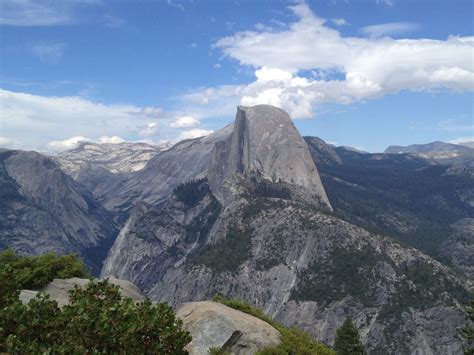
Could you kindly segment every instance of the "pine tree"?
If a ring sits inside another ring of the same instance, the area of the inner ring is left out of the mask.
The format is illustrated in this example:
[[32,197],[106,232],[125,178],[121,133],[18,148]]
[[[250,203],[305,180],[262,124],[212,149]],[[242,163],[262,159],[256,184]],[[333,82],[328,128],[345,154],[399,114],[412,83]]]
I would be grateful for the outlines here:
[[474,300],[471,300],[470,305],[467,309],[468,317],[468,324],[463,331],[464,336],[467,341],[467,348],[465,352],[465,355],[474,355],[474,349],[473,345],[474,341]]
[[365,355],[366,353],[361,341],[357,328],[354,325],[352,320],[349,316],[343,324],[337,331],[335,340],[334,349],[337,355]]

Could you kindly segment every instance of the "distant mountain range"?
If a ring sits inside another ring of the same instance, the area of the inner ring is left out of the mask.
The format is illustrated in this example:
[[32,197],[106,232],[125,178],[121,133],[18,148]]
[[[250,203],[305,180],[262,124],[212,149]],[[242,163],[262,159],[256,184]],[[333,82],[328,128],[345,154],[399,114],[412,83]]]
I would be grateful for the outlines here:
[[450,165],[455,164],[466,164],[474,167],[474,142],[468,142],[461,144],[452,144],[438,141],[426,144],[417,144],[406,146],[389,146],[384,152],[388,154],[415,154],[424,158],[438,162],[438,163]]
[[52,159],[33,152],[1,150],[0,155],[0,248],[12,247],[27,255],[48,250],[79,253],[95,272],[132,281],[154,300],[173,304],[208,299],[216,293],[247,300],[287,325],[303,328],[322,341],[332,345],[337,327],[350,315],[355,320],[370,354],[460,354],[464,344],[460,332],[466,324],[465,306],[473,286],[474,196],[474,168],[467,157],[473,149],[440,142],[427,146],[389,147],[385,153],[370,154],[345,147],[334,147],[315,137],[302,137],[285,111],[266,105],[238,108],[235,122],[208,136],[180,142],[166,149],[142,144],[108,145],[85,143]]

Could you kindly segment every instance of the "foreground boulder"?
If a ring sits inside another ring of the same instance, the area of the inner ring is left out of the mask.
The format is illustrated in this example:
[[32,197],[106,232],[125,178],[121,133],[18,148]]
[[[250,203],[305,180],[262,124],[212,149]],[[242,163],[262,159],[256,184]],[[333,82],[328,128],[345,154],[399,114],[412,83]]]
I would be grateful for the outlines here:
[[265,348],[277,346],[280,342],[280,333],[273,327],[267,323],[257,318],[242,312],[233,309],[219,303],[208,301],[202,302],[192,302],[183,304],[177,311],[177,316],[183,320],[183,325],[184,329],[191,333],[193,341],[188,345],[188,349],[191,355],[204,355],[208,354],[208,350],[213,347],[223,348],[231,354],[247,355],[253,354]]
[[[40,292],[48,294],[51,299],[56,301],[60,307],[61,307],[69,303],[69,291],[73,290],[75,285],[83,287],[89,283],[90,279],[74,278],[67,279],[55,279],[39,291],[22,290],[19,297],[23,303],[27,303],[32,299]],[[134,285],[128,281],[111,277],[107,280],[112,284],[119,286],[119,289],[122,296],[130,298],[136,302],[143,301],[145,298],[139,289]]]

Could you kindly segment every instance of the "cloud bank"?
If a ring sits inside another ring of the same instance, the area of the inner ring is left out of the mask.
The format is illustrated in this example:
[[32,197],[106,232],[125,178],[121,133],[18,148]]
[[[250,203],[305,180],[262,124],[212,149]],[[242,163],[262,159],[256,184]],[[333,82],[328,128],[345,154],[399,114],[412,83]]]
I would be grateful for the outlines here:
[[461,91],[474,89],[474,64],[472,58],[474,47],[474,37],[450,37],[445,40],[425,39],[393,39],[386,35],[415,30],[418,25],[409,23],[394,23],[365,27],[362,31],[366,37],[345,37],[338,31],[327,26],[328,21],[315,15],[305,2],[288,7],[298,19],[279,32],[264,29],[239,32],[217,40],[213,47],[222,51],[225,57],[237,61],[240,65],[255,69],[256,80],[249,84],[205,88],[186,94],[184,100],[199,105],[220,105],[225,101],[234,100],[242,105],[271,104],[286,109],[294,119],[314,117],[314,106],[325,103],[348,104],[406,90],[416,91],[442,89]]
[[79,141],[93,141],[101,143],[119,143],[126,140],[133,141],[160,142],[163,138],[191,137],[206,135],[209,131],[198,129],[185,130],[186,128],[195,127],[200,124],[199,120],[191,116],[178,112],[167,112],[157,107],[141,107],[133,105],[109,105],[92,101],[81,97],[47,97],[23,93],[18,93],[0,89],[0,146],[18,149],[28,149],[49,152],[54,152],[75,147]]

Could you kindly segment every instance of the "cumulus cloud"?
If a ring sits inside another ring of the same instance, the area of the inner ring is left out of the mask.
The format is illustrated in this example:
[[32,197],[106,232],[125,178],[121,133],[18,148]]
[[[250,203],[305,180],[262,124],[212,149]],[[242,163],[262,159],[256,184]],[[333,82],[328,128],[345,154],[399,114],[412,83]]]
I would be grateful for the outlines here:
[[[255,70],[256,81],[246,85],[230,85],[200,89],[184,95],[184,99],[197,105],[219,106],[230,101],[236,104],[273,104],[286,110],[295,118],[312,117],[314,106],[323,103],[340,103],[345,104],[369,99],[404,90],[414,91],[440,89],[461,90],[474,90],[474,64],[472,60],[474,37],[450,37],[445,40],[421,39],[395,39],[388,37],[345,37],[338,31],[327,26],[327,21],[315,15],[305,2],[289,7],[298,20],[280,31],[254,30],[241,32],[219,39],[213,47],[221,50],[225,56]],[[379,28],[379,34],[390,32],[389,26]],[[309,70],[318,76],[310,78],[302,74]],[[398,30],[409,27],[398,23]],[[392,33],[397,29],[392,26]]]
[[107,136],[103,136],[99,138],[98,142],[104,144],[117,144],[125,142],[126,141],[122,138],[118,136],[110,136],[112,137]]
[[48,143],[48,148],[52,151],[60,151],[68,149],[75,148],[80,142],[87,141],[91,141],[90,139],[80,136],[76,136],[67,139],[55,141],[52,141]]
[[154,122],[150,123],[149,123],[145,126],[141,128],[140,127],[138,134],[142,137],[150,137],[158,135],[159,131],[159,127],[158,123]]
[[[23,93],[14,92],[0,89],[0,130],[3,137],[18,142],[18,146],[24,149],[32,149],[42,151],[57,150],[74,144],[77,140],[69,137],[89,139],[95,141],[100,141],[101,137],[126,137],[127,140],[135,141],[144,136],[155,139],[159,139],[158,125],[155,120],[161,119],[167,124],[177,113],[167,113],[156,107],[140,107],[132,105],[110,105],[92,101],[81,97],[47,97]],[[113,142],[118,140],[116,138],[107,138]]]
[[81,136],[76,136],[62,140],[51,141],[47,144],[50,152],[57,152],[69,149],[72,149],[76,147],[82,142],[94,142],[104,144],[118,144],[126,141],[124,139],[118,136],[103,136],[96,140],[91,139]]
[[330,20],[332,21],[331,22],[337,26],[345,26],[350,24],[343,18],[334,18]]
[[179,140],[190,139],[206,136],[214,132],[213,130],[197,129],[190,129],[192,130],[183,131],[179,136]]
[[181,116],[181,117],[174,118],[176,119],[170,124],[170,127],[175,128],[187,128],[194,127],[200,124],[200,122],[197,118],[190,116]]

